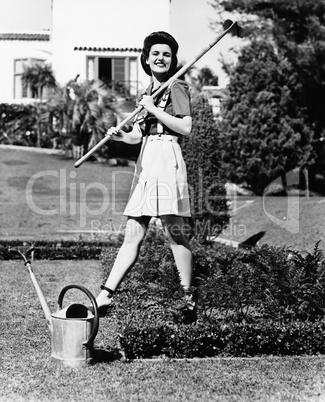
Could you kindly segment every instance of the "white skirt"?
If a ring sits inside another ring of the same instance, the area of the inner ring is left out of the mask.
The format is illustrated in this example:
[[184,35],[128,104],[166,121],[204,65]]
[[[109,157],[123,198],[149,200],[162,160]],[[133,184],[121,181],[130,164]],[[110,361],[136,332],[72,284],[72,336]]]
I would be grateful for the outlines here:
[[139,156],[136,165],[128,203],[124,211],[124,215],[135,217],[146,216],[158,217],[162,215],[173,215],[185,217],[190,217],[190,207],[186,168],[180,146],[177,141],[177,137],[163,134],[164,135],[151,135],[143,138],[143,142]]

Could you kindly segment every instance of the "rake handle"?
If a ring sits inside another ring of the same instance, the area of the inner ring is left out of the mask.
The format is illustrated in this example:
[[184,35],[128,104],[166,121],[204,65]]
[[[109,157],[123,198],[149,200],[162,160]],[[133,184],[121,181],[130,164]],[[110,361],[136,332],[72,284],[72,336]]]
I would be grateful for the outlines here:
[[[197,54],[193,59],[188,62],[167,81],[153,94],[152,93],[152,98],[155,98],[162,92],[174,81],[181,76],[194,64],[205,54],[223,38],[228,32],[235,30],[237,36],[242,36],[241,28],[237,24],[237,22],[232,22],[231,20],[227,20],[223,23],[224,30]],[[110,139],[110,136],[106,136],[84,155],[80,159],[75,162],[75,168],[77,168]],[[129,115],[121,122],[116,126],[116,130],[121,130],[123,126],[135,117],[143,108],[143,106],[139,106]]]

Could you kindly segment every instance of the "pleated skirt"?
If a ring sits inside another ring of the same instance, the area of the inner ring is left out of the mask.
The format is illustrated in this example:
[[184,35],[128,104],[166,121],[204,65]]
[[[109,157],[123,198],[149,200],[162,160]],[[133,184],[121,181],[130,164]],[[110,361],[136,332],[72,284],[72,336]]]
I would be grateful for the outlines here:
[[128,202],[124,211],[124,215],[135,217],[146,216],[158,217],[164,215],[173,215],[185,217],[190,217],[190,206],[186,167],[182,154],[180,146],[177,141],[177,136],[164,135],[152,135],[144,137],[141,149],[136,165]]

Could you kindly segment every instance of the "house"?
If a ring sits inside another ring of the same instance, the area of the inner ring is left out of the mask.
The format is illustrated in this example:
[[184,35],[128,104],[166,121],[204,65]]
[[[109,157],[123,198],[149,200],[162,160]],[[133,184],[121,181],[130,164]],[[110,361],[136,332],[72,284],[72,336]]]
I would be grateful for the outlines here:
[[117,93],[133,95],[147,84],[148,78],[142,69],[139,61],[143,40],[150,32],[158,30],[169,30],[170,24],[170,0],[95,0],[68,0],[52,0],[52,26],[49,31],[27,32],[0,32],[0,51],[3,56],[0,65],[0,103],[20,102],[29,101],[32,95],[27,88],[23,87],[21,77],[24,65],[31,65],[35,63],[49,63],[52,67],[58,83],[62,86],[76,77],[82,81],[88,79],[100,79],[108,83]]
[[[21,32],[0,32],[0,51],[2,56],[0,66],[0,103],[27,102],[31,100],[32,92],[22,86],[21,77],[23,66],[35,63],[47,63],[51,65],[58,83],[62,86],[77,77],[81,81],[88,79],[102,79],[123,95],[128,94],[133,95],[148,83],[148,77],[144,72],[139,62],[139,57],[145,36],[154,31],[161,30],[169,31],[178,39],[180,47],[179,62],[186,62],[213,38],[213,32],[208,28],[212,10],[208,0],[51,0],[51,25],[49,30]],[[217,72],[221,87],[225,86],[227,78],[223,77],[219,56],[224,52],[228,54],[235,40],[229,37],[202,59],[197,65],[210,67]],[[193,29],[193,17],[201,30]],[[218,98],[213,107],[218,110]]]

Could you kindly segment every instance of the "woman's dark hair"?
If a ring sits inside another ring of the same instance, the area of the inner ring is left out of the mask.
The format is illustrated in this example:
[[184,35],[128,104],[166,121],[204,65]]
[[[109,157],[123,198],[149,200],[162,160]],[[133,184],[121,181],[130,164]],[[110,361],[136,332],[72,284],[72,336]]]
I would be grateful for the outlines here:
[[147,74],[151,76],[152,74],[149,66],[146,62],[149,57],[149,53],[152,46],[156,44],[165,44],[169,45],[172,51],[172,59],[170,68],[168,74],[171,76],[176,69],[178,62],[177,58],[178,44],[176,40],[169,33],[162,31],[157,31],[159,32],[154,32],[145,38],[141,55],[141,64],[144,70]]

